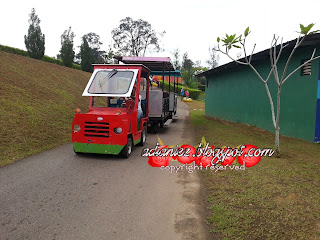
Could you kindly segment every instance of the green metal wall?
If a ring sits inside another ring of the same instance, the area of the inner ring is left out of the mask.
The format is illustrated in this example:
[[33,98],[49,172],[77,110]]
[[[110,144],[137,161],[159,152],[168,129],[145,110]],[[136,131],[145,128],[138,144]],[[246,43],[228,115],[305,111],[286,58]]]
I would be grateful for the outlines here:
[[[270,105],[264,85],[248,66],[238,66],[233,69],[207,76],[208,84],[206,90],[205,113],[209,116],[240,123],[245,123],[274,132],[274,128],[272,122]],[[319,65],[319,61],[317,60],[312,62],[312,72],[311,76],[301,76],[301,71],[296,72],[282,87],[281,95],[280,132],[281,135],[291,136],[313,142],[315,134],[316,111]],[[300,65],[302,60],[309,59],[314,47],[299,49],[295,54],[287,71],[290,72]],[[270,61],[266,59],[254,63],[254,65],[262,76],[266,77],[270,70]],[[273,77],[268,83],[273,99],[276,111],[276,102],[277,86]],[[283,55],[279,62],[279,72],[282,72],[288,55]]]

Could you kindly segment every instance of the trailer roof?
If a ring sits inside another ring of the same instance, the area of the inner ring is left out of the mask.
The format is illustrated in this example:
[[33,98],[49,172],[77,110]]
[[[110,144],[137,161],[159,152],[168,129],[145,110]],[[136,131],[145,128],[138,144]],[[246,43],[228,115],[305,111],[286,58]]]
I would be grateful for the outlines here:
[[[181,72],[182,71],[176,70],[174,71],[167,72],[169,71],[164,71],[164,75],[167,76],[171,75],[170,76],[182,77]],[[163,71],[151,71],[151,75],[163,75]]]
[[121,69],[127,68],[130,67],[141,67],[146,69],[151,72],[151,70],[149,68],[142,64],[125,64],[127,65],[119,64],[92,64],[93,66],[97,66],[97,68],[110,67],[115,67]]
[[175,70],[171,62],[169,57],[138,57],[120,56],[115,56],[114,58],[126,64],[141,64],[145,66],[151,70],[152,71],[175,71]]

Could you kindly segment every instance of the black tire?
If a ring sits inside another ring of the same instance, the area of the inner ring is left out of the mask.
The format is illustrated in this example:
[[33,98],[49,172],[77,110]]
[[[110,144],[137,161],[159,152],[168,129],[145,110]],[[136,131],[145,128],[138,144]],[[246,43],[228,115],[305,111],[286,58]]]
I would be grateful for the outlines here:
[[158,131],[159,127],[159,123],[157,122],[153,122],[152,125],[153,132],[155,135]]
[[122,150],[120,154],[123,158],[127,158],[131,155],[132,151],[133,145],[132,139],[129,137],[128,136],[127,143],[123,149]]
[[73,146],[73,150],[76,155],[82,155],[84,153],[80,152],[76,152]]
[[162,119],[160,122],[159,120],[160,128],[162,128],[164,127],[164,121]]
[[147,136],[147,128],[144,124],[143,129],[141,133],[141,140],[139,144],[140,146],[144,146],[146,142]]

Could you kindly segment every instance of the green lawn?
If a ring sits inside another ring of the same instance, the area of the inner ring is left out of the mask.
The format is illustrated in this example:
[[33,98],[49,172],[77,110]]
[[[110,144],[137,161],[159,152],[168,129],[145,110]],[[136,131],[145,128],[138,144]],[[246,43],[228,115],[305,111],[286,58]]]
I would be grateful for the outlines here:
[[88,107],[88,98],[80,96],[91,74],[83,71],[68,68],[38,60],[8,53],[0,51],[0,128],[1,143],[0,148],[0,166],[6,165],[24,157],[46,150],[67,142],[71,141],[71,125],[74,114],[74,109],[79,107],[85,112]]
[[[216,233],[218,239],[240,239],[320,239],[320,145],[282,136],[280,139],[282,158],[265,157],[256,165],[243,171],[229,170],[219,171],[203,170],[201,175],[207,191],[207,206],[211,216],[208,220],[212,232]],[[197,143],[201,141],[202,135],[212,145],[217,147],[226,146],[236,147],[242,144],[252,144],[262,148],[274,148],[274,134],[251,126],[214,119],[204,116],[204,111],[192,109],[204,109],[204,103],[197,101],[189,102],[191,119],[195,129]]]

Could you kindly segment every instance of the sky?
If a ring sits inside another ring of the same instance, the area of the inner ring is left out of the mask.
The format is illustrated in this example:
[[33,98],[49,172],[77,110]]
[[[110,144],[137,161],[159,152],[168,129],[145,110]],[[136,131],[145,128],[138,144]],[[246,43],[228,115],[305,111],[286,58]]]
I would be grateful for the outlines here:
[[[102,50],[107,50],[112,41],[111,31],[120,25],[120,20],[128,16],[134,19],[142,19],[150,23],[153,29],[158,32],[166,31],[165,35],[161,39],[161,47],[165,50],[158,53],[148,51],[146,56],[160,56],[173,58],[173,51],[178,48],[181,56],[186,52],[192,61],[200,61],[202,66],[206,66],[206,62],[209,58],[208,48],[217,44],[216,37],[222,37],[226,34],[242,34],[246,27],[250,27],[251,32],[247,40],[247,48],[250,49],[256,42],[256,52],[269,48],[274,34],[283,38],[284,43],[298,37],[299,24],[317,23],[313,30],[320,30],[320,1],[314,0],[295,1],[271,0],[266,1],[250,0],[222,0],[218,1],[212,0],[183,1],[165,0],[158,1],[132,0],[111,1],[105,0],[86,1],[80,0],[76,1],[58,0],[53,1],[41,0],[10,0],[1,3],[0,14],[0,44],[25,50],[24,37],[27,33],[29,25],[28,21],[31,9],[35,8],[37,14],[41,21],[40,26],[42,31],[45,35],[45,54],[52,57],[58,55],[61,45],[61,34],[70,27],[76,36],[74,40],[76,54],[81,44],[81,37],[89,32],[93,32],[99,35],[103,43]],[[219,66],[229,61],[227,57],[220,55]],[[234,56],[241,52],[238,48],[233,51]]]

